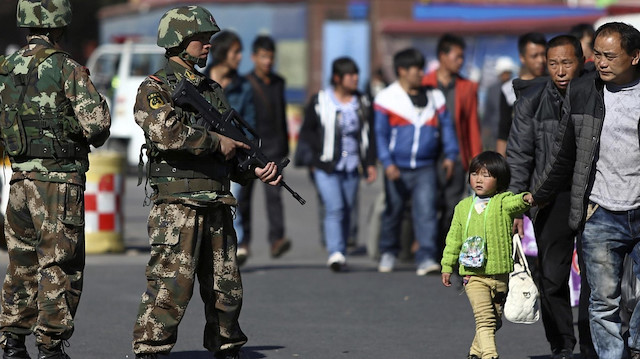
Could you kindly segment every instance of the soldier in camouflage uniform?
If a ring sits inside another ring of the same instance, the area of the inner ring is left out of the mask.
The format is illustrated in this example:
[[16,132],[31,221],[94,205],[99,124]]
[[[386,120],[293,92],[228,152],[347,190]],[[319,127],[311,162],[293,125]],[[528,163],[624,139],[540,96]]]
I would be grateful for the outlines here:
[[153,206],[150,212],[148,226],[151,248],[151,257],[146,269],[147,291],[143,293],[133,335],[133,350],[137,358],[156,358],[159,353],[168,353],[176,342],[178,325],[182,318],[192,294],[196,274],[200,285],[200,294],[205,305],[204,347],[215,353],[216,358],[239,359],[239,349],[247,340],[238,323],[243,293],[236,257],[237,239],[233,228],[231,207],[237,204],[230,192],[230,179],[242,183],[257,177],[264,182],[276,185],[281,181],[274,163],[242,173],[238,169],[235,150],[247,146],[211,131],[201,125],[192,109],[175,106],[170,97],[178,82],[183,79],[190,81],[207,100],[221,112],[230,108],[219,85],[194,70],[196,64],[203,67],[209,51],[211,36],[220,30],[207,9],[196,6],[186,6],[169,10],[160,20],[157,44],[166,49],[167,64],[165,68],[146,78],[139,88],[134,109],[135,120],[144,131],[148,158],[147,175],[153,189]]
[[6,57],[0,65],[0,132],[5,154],[9,156],[13,172],[10,182],[9,202],[6,213],[5,231],[10,261],[2,290],[2,310],[0,316],[0,329],[3,333],[4,358],[29,358],[24,342],[25,335],[34,333],[38,347],[38,358],[68,358],[62,347],[63,342],[71,337],[74,327],[74,317],[81,294],[84,263],[84,195],[85,173],[88,169],[89,145],[98,146],[103,144],[109,135],[110,117],[106,102],[90,81],[88,71],[59,49],[58,44],[71,20],[71,9],[68,0],[18,0],[17,25],[29,29],[28,44],[13,54]]

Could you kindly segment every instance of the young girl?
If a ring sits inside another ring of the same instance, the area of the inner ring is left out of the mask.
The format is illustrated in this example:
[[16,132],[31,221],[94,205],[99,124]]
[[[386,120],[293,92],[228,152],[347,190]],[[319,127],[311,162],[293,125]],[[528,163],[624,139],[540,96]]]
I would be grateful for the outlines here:
[[455,265],[460,261],[459,274],[464,277],[465,290],[473,310],[476,322],[476,333],[468,355],[468,359],[481,359],[498,358],[495,340],[495,332],[501,325],[502,310],[508,290],[508,275],[513,269],[511,231],[514,216],[522,213],[528,209],[531,195],[527,193],[515,195],[506,191],[510,181],[510,171],[506,160],[497,152],[487,151],[475,157],[470,164],[469,183],[475,194],[464,199],[456,206],[452,223],[446,239],[446,245],[441,263],[442,267],[442,283],[447,287],[451,286],[450,277]]

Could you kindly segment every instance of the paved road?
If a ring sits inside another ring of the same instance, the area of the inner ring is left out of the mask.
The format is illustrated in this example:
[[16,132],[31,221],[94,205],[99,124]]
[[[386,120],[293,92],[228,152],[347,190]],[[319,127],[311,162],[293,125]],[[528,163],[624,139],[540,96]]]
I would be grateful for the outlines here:
[[[382,274],[376,272],[376,263],[368,257],[363,249],[348,258],[350,272],[334,274],[326,268],[326,255],[320,245],[316,197],[304,171],[293,169],[287,171],[287,181],[309,202],[303,207],[285,194],[288,235],[294,243],[291,251],[277,261],[269,258],[265,235],[255,234],[251,257],[242,271],[245,293],[241,324],[249,339],[241,357],[248,359],[309,358],[398,359],[429,358],[442,359],[465,358],[474,334],[474,323],[469,304],[460,287],[444,288],[438,276],[416,277],[412,263],[402,264],[394,273]],[[135,185],[136,179],[127,179],[125,243],[129,249],[126,254],[88,256],[83,297],[77,314],[76,331],[67,350],[71,358],[131,358],[131,332],[140,296],[145,287],[144,268],[147,260],[146,217],[150,207],[142,207],[144,191]],[[501,358],[547,358],[548,349],[541,324],[519,325],[506,322],[496,337]],[[181,325],[177,344],[169,358],[213,358],[202,348],[203,306],[195,288],[195,296]],[[372,202],[383,186],[378,182],[371,186],[364,185],[361,193],[360,242],[364,245],[368,232],[366,226],[367,215]],[[264,206],[255,206],[255,229],[265,228]],[[7,259],[6,254],[0,256],[0,276],[5,274]],[[261,203],[263,196],[261,191],[256,191],[256,202]],[[30,348],[31,355],[35,357],[35,349]]]

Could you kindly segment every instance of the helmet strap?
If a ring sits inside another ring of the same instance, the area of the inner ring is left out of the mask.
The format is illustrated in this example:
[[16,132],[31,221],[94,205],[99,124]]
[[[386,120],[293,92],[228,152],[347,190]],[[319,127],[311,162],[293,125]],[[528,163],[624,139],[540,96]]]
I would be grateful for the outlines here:
[[205,67],[206,65],[207,60],[206,58],[202,59],[204,58],[195,57],[187,53],[186,49],[183,49],[178,55],[181,59],[195,64],[200,67]]

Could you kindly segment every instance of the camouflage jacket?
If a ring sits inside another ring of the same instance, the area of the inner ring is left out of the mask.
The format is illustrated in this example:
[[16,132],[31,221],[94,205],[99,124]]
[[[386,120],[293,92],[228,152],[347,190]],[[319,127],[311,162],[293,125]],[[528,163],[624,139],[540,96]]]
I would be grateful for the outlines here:
[[154,193],[152,199],[156,202],[180,202],[196,205],[205,205],[219,203],[234,205],[237,203],[230,192],[229,179],[242,183],[256,176],[251,171],[239,173],[236,159],[226,162],[219,151],[220,144],[218,135],[198,123],[198,115],[188,109],[175,106],[171,99],[171,93],[177,83],[184,78],[188,79],[215,108],[222,112],[230,108],[222,89],[218,84],[194,70],[190,70],[169,59],[165,68],[146,78],[139,87],[134,108],[134,119],[143,130],[147,141],[147,153],[149,160],[147,171]]
[[[12,181],[27,178],[50,182],[73,183],[83,185],[89,165],[87,155],[90,144],[96,147],[101,146],[109,136],[110,118],[109,110],[105,100],[97,91],[89,78],[88,71],[73,60],[64,52],[53,50],[53,46],[45,36],[30,36],[28,45],[8,56],[0,63],[0,108],[3,118],[1,131],[7,130],[7,117],[10,112],[18,113],[23,124],[26,117],[34,125],[20,130],[27,147],[35,143],[48,143],[58,147],[69,144],[79,152],[75,155],[64,159],[56,155],[48,156],[19,156],[11,158],[13,173]],[[48,52],[47,57],[38,64],[37,58],[45,48]],[[25,81],[26,87],[16,87],[18,81]],[[24,88],[24,93],[15,89]],[[37,63],[37,68],[30,72]]]

